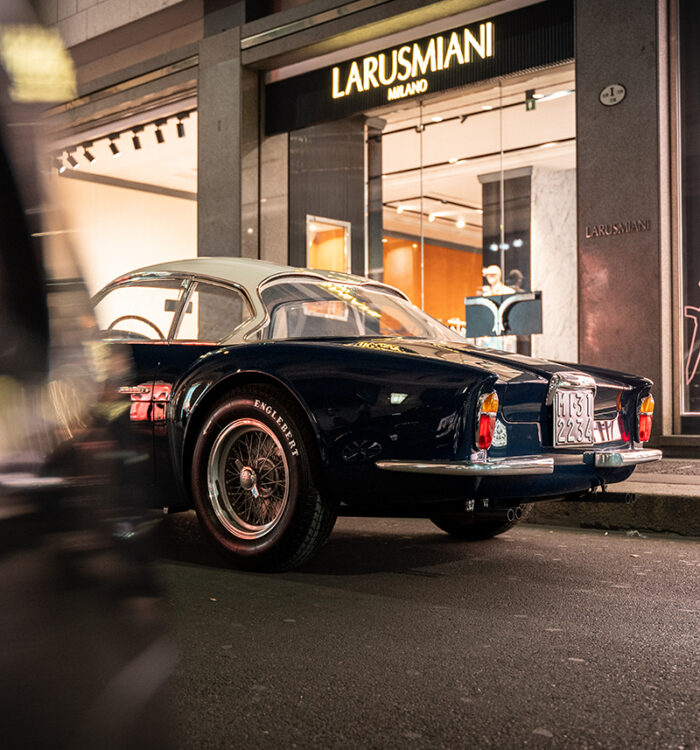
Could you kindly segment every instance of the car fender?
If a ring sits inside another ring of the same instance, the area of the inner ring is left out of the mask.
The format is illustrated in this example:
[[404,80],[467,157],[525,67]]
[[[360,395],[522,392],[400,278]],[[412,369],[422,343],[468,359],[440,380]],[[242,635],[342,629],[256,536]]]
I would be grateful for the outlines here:
[[170,408],[171,442],[176,473],[181,476],[185,487],[189,486],[189,454],[196,440],[197,432],[214,402],[229,390],[240,385],[264,382],[280,389],[295,401],[314,435],[323,483],[328,485],[332,472],[361,465],[373,472],[376,457],[454,458],[471,450],[472,431],[467,425],[473,414],[478,393],[495,384],[497,376],[478,368],[406,356],[399,353],[347,347],[336,343],[290,341],[224,347],[203,357],[174,385]]

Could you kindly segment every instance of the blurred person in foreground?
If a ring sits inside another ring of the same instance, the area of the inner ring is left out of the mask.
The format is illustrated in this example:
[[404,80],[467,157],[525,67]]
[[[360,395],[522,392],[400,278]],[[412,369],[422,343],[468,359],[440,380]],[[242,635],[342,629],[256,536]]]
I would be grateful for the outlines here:
[[0,224],[0,642],[0,736],[5,747],[100,748],[167,748],[164,686],[173,664],[173,652],[164,634],[149,548],[149,525],[129,476],[129,467],[139,460],[119,434],[119,405],[109,397],[130,363],[110,361],[97,339],[88,295],[68,247],[43,245],[45,198],[36,159],[40,117],[47,105],[75,97],[73,66],[56,33],[35,24],[29,5],[21,1],[0,3],[0,198],[4,220]]

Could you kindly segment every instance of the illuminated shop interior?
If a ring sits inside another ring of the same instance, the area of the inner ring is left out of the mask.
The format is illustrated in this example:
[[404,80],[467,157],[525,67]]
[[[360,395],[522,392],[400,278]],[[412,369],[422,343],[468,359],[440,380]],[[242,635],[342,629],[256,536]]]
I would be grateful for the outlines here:
[[[516,76],[418,102],[414,99],[371,114],[385,121],[382,133],[382,178],[383,280],[405,291],[414,302],[436,317],[457,325],[465,318],[464,298],[482,293],[482,268],[493,264],[503,269],[502,281],[527,257],[531,268],[522,268],[525,290],[543,291],[545,331],[533,337],[533,353],[575,360],[577,356],[576,309],[576,152],[574,64]],[[509,181],[520,176],[528,190],[510,198]],[[499,197],[503,180],[505,201]]]
[[184,107],[181,102],[178,109],[152,111],[112,125],[109,131],[102,129],[82,134],[81,138],[57,150],[52,170],[52,197],[57,203],[56,226],[70,241],[80,262],[90,291],[94,292],[120,274],[152,263],[195,257],[197,253],[197,113],[193,106]]

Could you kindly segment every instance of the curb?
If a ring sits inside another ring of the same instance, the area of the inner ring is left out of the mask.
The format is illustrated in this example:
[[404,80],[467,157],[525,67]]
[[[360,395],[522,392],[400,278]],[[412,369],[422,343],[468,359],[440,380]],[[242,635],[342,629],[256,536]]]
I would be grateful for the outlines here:
[[620,487],[620,492],[637,492],[636,502],[628,503],[574,502],[535,502],[525,522],[550,525],[611,530],[643,531],[659,533],[671,533],[687,536],[700,536],[700,495],[690,496],[686,493],[678,495],[668,491],[658,494],[649,494],[631,486],[633,484],[641,485],[642,483],[623,482],[615,486],[615,493]]

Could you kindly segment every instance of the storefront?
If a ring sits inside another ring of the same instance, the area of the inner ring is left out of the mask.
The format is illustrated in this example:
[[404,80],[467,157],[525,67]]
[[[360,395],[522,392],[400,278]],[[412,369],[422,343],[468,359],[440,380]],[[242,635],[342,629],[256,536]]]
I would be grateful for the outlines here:
[[[696,65],[692,42],[696,11],[686,0],[505,0],[460,4],[436,0],[419,5],[384,0],[265,3],[180,1],[167,11],[185,16],[188,26],[163,32],[164,11],[154,15],[158,67],[124,57],[121,71],[116,63],[106,89],[96,82],[91,97],[64,108],[72,122],[53,147],[66,169],[60,177],[63,202],[92,287],[130,268],[169,258],[197,255],[241,255],[301,266],[324,266],[377,278],[404,289],[415,303],[459,330],[469,323],[466,302],[507,288],[540,297],[542,327],[499,344],[539,356],[644,374],[654,379],[657,400],[656,439],[672,449],[691,450],[700,436],[698,299],[694,157]],[[126,50],[136,30],[133,25],[120,37]],[[174,34],[185,42],[178,49],[167,47]]]
[[[573,4],[554,0],[499,15],[467,14],[461,24],[415,40],[411,39],[301,75],[273,81],[266,88],[266,133],[290,132],[290,259],[294,265],[324,265],[378,278],[405,291],[416,305],[463,332],[466,325],[465,298],[517,292],[540,292],[543,305],[542,325],[523,330],[519,350],[572,362],[578,358],[577,311],[575,68],[573,62]],[[489,337],[489,345],[514,348],[515,337]]]

